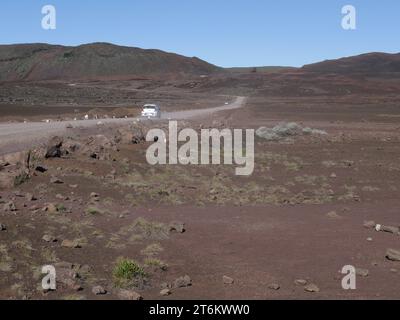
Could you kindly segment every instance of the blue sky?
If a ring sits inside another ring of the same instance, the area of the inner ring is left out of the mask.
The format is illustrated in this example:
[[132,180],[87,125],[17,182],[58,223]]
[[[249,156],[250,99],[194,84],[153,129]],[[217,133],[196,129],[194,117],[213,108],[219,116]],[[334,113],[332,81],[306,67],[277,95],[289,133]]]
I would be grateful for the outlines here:
[[[41,42],[57,44],[74,45],[92,42],[110,42],[116,44],[146,48],[155,48],[190,56],[195,56],[224,67],[233,66],[286,65],[297,66],[322,60],[358,54],[373,51],[400,52],[400,0],[217,0],[44,0],[2,0],[0,4],[0,44]],[[348,3],[357,8],[357,30],[346,31],[341,28],[341,8]],[[57,10],[57,30],[42,30],[41,25],[41,7],[47,4],[53,4]]]

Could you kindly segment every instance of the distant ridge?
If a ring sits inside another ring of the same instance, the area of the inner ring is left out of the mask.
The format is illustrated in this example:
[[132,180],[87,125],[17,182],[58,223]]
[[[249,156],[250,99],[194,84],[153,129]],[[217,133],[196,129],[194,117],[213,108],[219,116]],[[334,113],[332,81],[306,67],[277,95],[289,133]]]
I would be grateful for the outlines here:
[[308,71],[322,73],[353,74],[371,74],[394,73],[400,73],[400,53],[394,54],[375,52],[333,60],[327,60],[322,62],[306,65],[302,67],[303,70]]
[[207,75],[224,70],[195,57],[191,58],[158,50],[119,46],[107,43],[93,43],[74,47],[44,44],[30,44],[0,45],[0,81],[41,80],[94,79],[108,77],[149,77],[153,76],[162,77],[177,77],[199,75]]

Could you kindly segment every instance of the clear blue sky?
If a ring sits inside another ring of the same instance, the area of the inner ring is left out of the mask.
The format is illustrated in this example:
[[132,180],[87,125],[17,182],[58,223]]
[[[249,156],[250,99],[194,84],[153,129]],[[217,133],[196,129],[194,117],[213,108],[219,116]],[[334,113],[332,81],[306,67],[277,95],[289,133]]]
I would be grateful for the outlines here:
[[[0,7],[0,44],[41,42],[54,44],[75,45],[92,42],[110,42],[116,44],[146,48],[156,48],[189,56],[195,56],[221,66],[289,65],[297,66],[321,60],[346,56],[373,51],[400,52],[400,0],[112,0],[1,0]],[[347,32],[341,28],[341,7],[348,4],[354,5],[357,10],[357,30]],[[57,30],[46,31],[41,28],[41,7],[47,4],[53,4],[57,10]]]

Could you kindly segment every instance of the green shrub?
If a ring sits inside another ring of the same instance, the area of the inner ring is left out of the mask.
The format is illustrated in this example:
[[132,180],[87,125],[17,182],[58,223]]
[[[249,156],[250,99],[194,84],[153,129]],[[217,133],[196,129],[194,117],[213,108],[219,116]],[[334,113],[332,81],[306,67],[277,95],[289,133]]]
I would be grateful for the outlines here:
[[146,275],[144,270],[138,263],[133,260],[125,258],[119,258],[117,261],[115,266],[113,270],[113,274],[114,280],[117,286],[122,286],[130,283],[138,279],[144,278]]

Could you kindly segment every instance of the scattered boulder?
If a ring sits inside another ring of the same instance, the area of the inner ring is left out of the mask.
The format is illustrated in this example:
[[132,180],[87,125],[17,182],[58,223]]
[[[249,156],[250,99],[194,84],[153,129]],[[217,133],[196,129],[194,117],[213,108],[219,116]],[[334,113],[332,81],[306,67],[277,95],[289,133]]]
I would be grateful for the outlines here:
[[135,126],[131,126],[131,131],[132,135],[131,142],[134,144],[138,144],[142,143],[146,141],[145,135],[142,127],[137,125]]
[[190,277],[187,275],[183,276],[185,277],[180,277],[175,280],[174,283],[174,287],[177,288],[188,287],[192,285],[192,281]]
[[96,295],[103,295],[107,293],[107,292],[108,291],[101,286],[96,286],[92,288],[92,293]]
[[230,285],[234,283],[234,279],[230,277],[224,275],[222,279],[224,284]]
[[381,231],[394,234],[399,234],[400,230],[399,227],[388,226],[382,225],[380,229],[380,231]]
[[367,269],[360,268],[356,268],[356,275],[363,277],[367,277],[369,274],[369,270]]
[[81,246],[79,242],[80,241],[74,240],[70,240],[66,239],[62,241],[61,246],[67,248],[81,248]]
[[170,232],[174,232],[183,233],[185,232],[185,224],[181,222],[174,221],[169,224],[169,228]]
[[96,201],[96,202],[100,201],[100,197],[99,194],[98,194],[94,192],[93,191],[90,195],[90,197],[92,201]]
[[311,284],[306,285],[304,288],[305,291],[308,292],[312,293],[316,293],[320,291],[319,287],[316,285],[311,283]]
[[57,158],[61,157],[62,154],[61,147],[63,143],[63,139],[60,137],[52,137],[48,143],[45,155],[45,158]]
[[25,196],[26,201],[35,201],[38,199],[31,193],[27,193]]
[[280,289],[280,285],[276,283],[271,283],[273,284],[269,284],[268,287],[269,289],[274,290],[276,291]]
[[42,241],[43,240],[46,242],[57,242],[57,240],[54,236],[47,234],[46,234],[42,237]]
[[35,171],[42,173],[46,172],[47,171],[49,170],[45,167],[41,165],[37,165],[39,166],[36,166]]
[[70,264],[66,263],[66,265],[62,267],[56,267],[57,273],[56,281],[61,284],[66,286],[71,289],[76,291],[80,291],[84,289],[83,288],[80,282],[80,276],[73,268]]
[[331,219],[341,219],[342,217],[335,212],[337,211],[332,211],[328,213],[327,212],[327,217]]
[[172,293],[170,289],[166,288],[167,289],[163,289],[160,291],[160,295],[163,296],[168,296],[172,294],[170,293]]
[[47,204],[42,210],[45,212],[49,212],[47,213],[53,214],[57,213],[59,211],[56,205],[52,203],[49,203],[51,204]]
[[81,147],[81,152],[89,156],[90,158],[98,160],[111,160],[111,156],[109,151],[113,150],[115,151],[117,150],[115,142],[103,135],[95,135],[97,136],[92,136],[88,138],[83,147]]
[[137,300],[135,301],[143,300],[143,297],[138,293],[132,290],[130,290],[122,289],[118,291],[118,297],[122,300]]
[[3,211],[8,212],[13,212],[17,211],[17,209],[13,201],[8,201],[10,202],[5,203],[3,207]]
[[386,253],[386,257],[388,260],[395,261],[400,261],[400,252],[399,250],[391,249],[387,249]]
[[297,279],[294,281],[295,285],[301,286],[305,286],[307,284],[307,280],[301,279]]
[[50,182],[50,183],[55,184],[63,184],[64,182],[60,179],[57,177],[53,177],[55,176],[51,177]]

